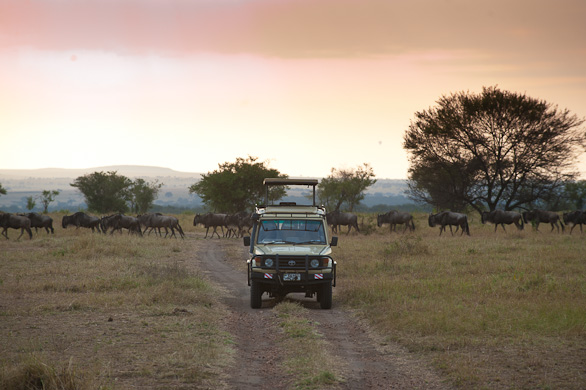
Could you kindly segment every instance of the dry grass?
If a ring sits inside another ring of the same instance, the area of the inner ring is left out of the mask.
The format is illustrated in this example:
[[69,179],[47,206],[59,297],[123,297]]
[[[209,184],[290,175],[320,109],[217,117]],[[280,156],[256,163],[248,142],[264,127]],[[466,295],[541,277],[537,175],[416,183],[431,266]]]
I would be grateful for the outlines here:
[[296,379],[294,385],[298,389],[321,389],[330,387],[340,382],[341,378],[338,372],[334,369],[340,365],[336,362],[330,352],[333,346],[329,345],[322,334],[317,329],[319,324],[308,319],[307,310],[298,304],[291,302],[281,302],[275,308],[280,326],[283,332],[282,342],[286,356],[282,367],[288,370],[289,374]]
[[[202,278],[193,262],[195,241],[164,239],[152,236],[143,238],[119,234],[103,236],[84,229],[59,228],[53,237],[40,232],[31,240],[5,240],[0,243],[1,258],[0,267],[0,388],[18,389],[15,383],[31,382],[40,383],[76,381],[74,385],[41,388],[99,388],[122,389],[134,386],[145,388],[171,387],[176,388],[211,387],[216,388],[223,386],[222,370],[231,360],[230,336],[221,331],[222,309],[216,298],[217,292]],[[61,221],[61,216],[53,215],[54,221]]]
[[583,388],[586,383],[586,265],[585,259],[586,236],[550,233],[542,227],[542,233],[532,231],[531,227],[519,232],[512,228],[494,233],[492,225],[471,224],[471,237],[446,234],[439,236],[439,228],[428,228],[425,214],[416,219],[416,233],[389,235],[388,228],[375,231],[367,236],[358,235],[342,236],[336,254],[340,292],[336,298],[356,308],[383,334],[413,351],[427,355],[455,383],[463,388]]

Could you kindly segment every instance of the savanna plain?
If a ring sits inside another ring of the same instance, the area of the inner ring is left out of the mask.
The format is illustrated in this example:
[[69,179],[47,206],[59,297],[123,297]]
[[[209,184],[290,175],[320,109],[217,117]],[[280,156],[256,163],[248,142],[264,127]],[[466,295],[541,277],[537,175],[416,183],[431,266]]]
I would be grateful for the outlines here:
[[[205,245],[219,245],[230,265],[245,274],[246,253],[241,239],[204,239],[205,229],[192,225],[193,215],[177,215],[187,236],[183,239],[117,234],[101,235],[86,229],[60,228],[61,214],[49,214],[54,219],[55,235],[40,230],[30,240],[9,229],[10,240],[0,240],[0,389],[230,388],[231,367],[245,363],[236,361],[238,345],[227,323],[226,291],[202,271],[198,249]],[[376,228],[376,215],[359,215],[361,233],[341,231],[333,254],[338,264],[337,285],[334,289],[334,308],[343,310],[368,327],[377,349],[396,344],[435,370],[447,386],[464,389],[584,389],[586,385],[586,234],[577,229],[559,234],[543,223],[536,232],[530,224],[521,232],[512,226],[494,231],[494,225],[482,225],[478,216],[470,215],[471,236],[446,233],[439,235],[439,228],[429,228],[426,214],[415,214],[415,232],[390,233],[388,226]],[[276,362],[291,379],[288,387],[301,389],[336,388],[344,384],[344,371],[331,364],[310,364],[299,356],[319,361],[335,354],[335,347],[317,322],[311,319],[312,308],[287,298],[261,313],[277,325],[279,345],[286,347],[287,358]]]

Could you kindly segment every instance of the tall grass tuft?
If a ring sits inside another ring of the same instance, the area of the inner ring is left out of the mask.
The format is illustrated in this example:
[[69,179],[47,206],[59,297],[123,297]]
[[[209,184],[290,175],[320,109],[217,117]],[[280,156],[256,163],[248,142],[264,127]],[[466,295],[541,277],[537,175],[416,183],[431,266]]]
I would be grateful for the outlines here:
[[84,380],[82,376],[74,369],[71,359],[68,365],[58,368],[47,363],[38,356],[33,354],[27,359],[13,367],[0,371],[0,389],[9,390],[79,390],[90,388]]

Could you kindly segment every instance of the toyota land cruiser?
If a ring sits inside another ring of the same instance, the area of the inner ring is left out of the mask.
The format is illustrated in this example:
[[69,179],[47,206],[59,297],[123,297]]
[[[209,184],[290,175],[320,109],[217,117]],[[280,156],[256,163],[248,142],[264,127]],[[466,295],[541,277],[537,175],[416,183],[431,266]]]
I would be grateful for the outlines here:
[[[250,303],[252,308],[260,308],[262,304],[262,296],[265,292],[271,297],[282,297],[289,293],[304,292],[306,297],[316,297],[322,309],[330,309],[332,305],[332,289],[336,282],[336,263],[331,256],[332,251],[331,247],[337,245],[338,237],[332,237],[330,242],[326,219],[326,211],[324,207],[316,205],[316,186],[319,182],[314,179],[284,179],[266,178],[263,183],[266,189],[265,204],[257,207],[253,215],[253,225],[251,237],[244,237],[244,244],[250,247],[249,253],[251,257],[248,261],[248,284],[250,288]],[[314,202],[310,205],[299,205],[289,202],[269,205],[269,188],[276,185],[303,185],[312,187]]]

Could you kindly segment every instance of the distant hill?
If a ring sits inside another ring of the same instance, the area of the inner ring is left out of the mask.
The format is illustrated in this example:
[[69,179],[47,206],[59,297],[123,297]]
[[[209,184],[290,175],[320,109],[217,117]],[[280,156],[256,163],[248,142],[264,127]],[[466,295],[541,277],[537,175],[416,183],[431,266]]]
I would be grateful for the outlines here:
[[[26,212],[26,198],[31,196],[38,197],[43,190],[57,190],[61,193],[50,206],[49,210],[64,210],[77,211],[85,208],[85,200],[80,192],[75,188],[70,186],[75,178],[95,172],[102,172],[115,171],[119,174],[131,178],[142,178],[149,182],[157,181],[163,184],[159,192],[158,198],[155,202],[155,206],[194,209],[203,207],[201,200],[198,196],[189,193],[188,188],[202,178],[200,173],[174,171],[168,168],[149,166],[120,165],[78,169],[49,168],[28,170],[14,170],[0,169],[0,183],[8,191],[7,195],[0,196],[0,210],[15,212]],[[412,203],[404,194],[407,187],[406,180],[377,179],[376,183],[367,190],[365,198],[362,203],[365,207],[371,207],[379,205],[402,205]],[[304,191],[299,189],[292,189],[284,200],[302,203],[306,201]],[[39,211],[40,205],[33,211]]]
[[124,165],[117,165],[115,166],[108,166],[77,169],[51,168],[35,169],[0,169],[0,180],[3,178],[17,179],[36,178],[74,178],[95,172],[102,172],[116,171],[118,174],[132,178],[137,177],[167,177],[200,178],[202,174],[198,173],[176,171],[169,168],[150,166]]

